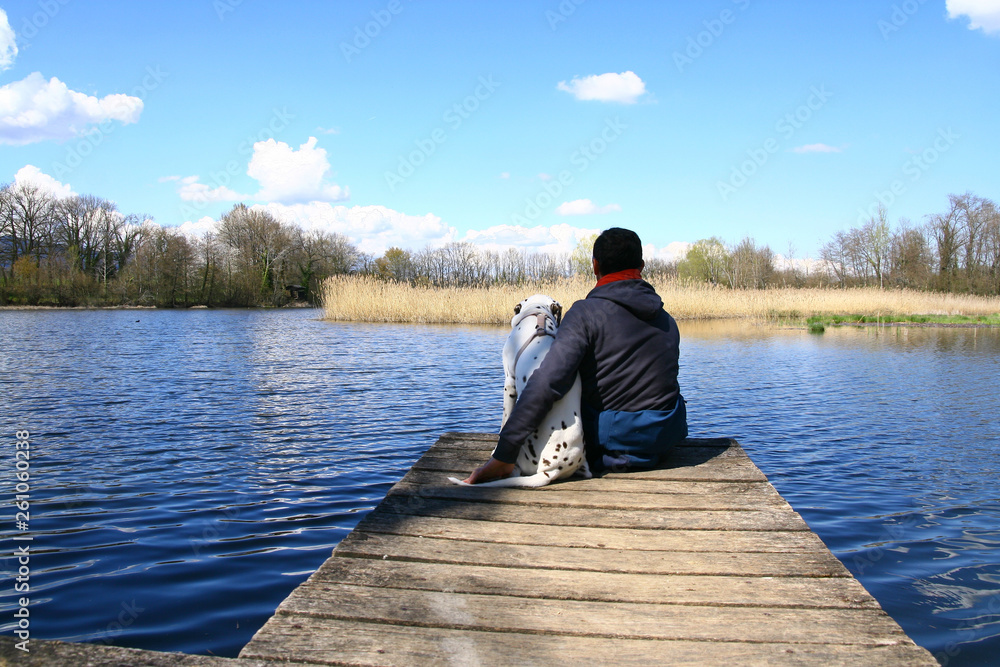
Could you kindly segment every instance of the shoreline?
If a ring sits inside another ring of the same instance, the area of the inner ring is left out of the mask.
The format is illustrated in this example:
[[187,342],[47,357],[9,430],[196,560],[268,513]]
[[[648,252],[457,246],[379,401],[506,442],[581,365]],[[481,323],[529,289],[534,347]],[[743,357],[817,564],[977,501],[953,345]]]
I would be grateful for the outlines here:
[[303,305],[268,306],[249,306],[245,307],[235,306],[212,306],[198,305],[183,307],[168,307],[133,305],[103,306],[59,306],[37,305],[0,305],[0,311],[32,310],[77,310],[81,311],[92,310],[156,310],[173,311],[196,310],[268,310],[323,309],[320,305],[305,304]]

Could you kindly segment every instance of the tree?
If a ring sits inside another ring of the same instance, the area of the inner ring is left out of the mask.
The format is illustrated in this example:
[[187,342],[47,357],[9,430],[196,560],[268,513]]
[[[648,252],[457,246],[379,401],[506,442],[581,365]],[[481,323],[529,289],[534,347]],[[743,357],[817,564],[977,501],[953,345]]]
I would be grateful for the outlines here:
[[711,238],[699,240],[689,249],[684,259],[678,265],[678,275],[683,279],[689,279],[717,284],[728,282],[728,276],[730,257],[723,241],[715,236]]
[[55,197],[30,183],[21,183],[7,188],[3,235],[8,239],[9,247],[7,258],[12,265],[19,257],[33,255],[36,265],[51,248],[54,215]]
[[927,238],[917,229],[911,227],[906,219],[900,221],[897,231],[892,235],[889,264],[889,272],[893,282],[900,287],[917,288],[927,288],[930,283],[933,260]]
[[753,239],[746,237],[730,252],[729,271],[730,286],[735,288],[752,289],[758,289],[766,287],[771,280],[774,273],[774,255],[769,246],[757,246]]
[[858,247],[861,257],[874,274],[874,278],[880,288],[884,287],[884,274],[887,267],[889,252],[891,244],[891,234],[884,206],[880,205],[876,216],[871,216],[858,233]]
[[292,230],[283,225],[268,212],[260,209],[250,208],[241,203],[234,206],[219,222],[219,239],[233,251],[229,268],[231,288],[235,290],[231,295],[236,301],[249,306],[265,302],[277,302],[281,297],[284,286],[277,279],[281,263],[292,248]]
[[415,278],[414,266],[410,252],[397,247],[392,247],[387,249],[383,256],[376,261],[376,267],[377,273],[381,278],[401,282],[411,281]]
[[592,234],[592,235],[580,238],[569,259],[571,270],[574,274],[588,276],[593,273],[593,267],[592,262],[594,245],[599,234]]

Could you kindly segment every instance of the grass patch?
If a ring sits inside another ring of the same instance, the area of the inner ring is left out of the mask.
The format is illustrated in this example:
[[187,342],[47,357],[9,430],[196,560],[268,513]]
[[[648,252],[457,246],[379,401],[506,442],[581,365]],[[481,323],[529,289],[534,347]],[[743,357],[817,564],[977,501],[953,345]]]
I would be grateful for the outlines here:
[[871,315],[862,314],[815,316],[806,319],[806,325],[811,331],[813,326],[875,325],[888,326],[904,324],[952,325],[961,326],[1000,326],[1000,312],[991,314],[975,315],[909,314],[881,314]]

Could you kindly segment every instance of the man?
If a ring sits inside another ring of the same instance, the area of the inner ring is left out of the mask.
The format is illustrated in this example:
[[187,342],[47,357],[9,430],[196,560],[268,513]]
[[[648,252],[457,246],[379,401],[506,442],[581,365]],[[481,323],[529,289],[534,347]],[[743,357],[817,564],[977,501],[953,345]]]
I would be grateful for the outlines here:
[[527,382],[499,436],[499,441],[490,460],[464,480],[472,484],[510,476],[520,448],[549,412],[553,403],[570,389],[579,371],[582,385],[582,411],[588,463],[594,473],[607,469],[651,468],[676,443],[687,436],[686,410],[678,385],[679,334],[675,320],[663,308],[663,303],[653,287],[640,278],[644,267],[640,237],[630,230],[615,228],[604,231],[594,243],[593,268],[598,283],[585,299],[575,303],[565,316],[549,352]]

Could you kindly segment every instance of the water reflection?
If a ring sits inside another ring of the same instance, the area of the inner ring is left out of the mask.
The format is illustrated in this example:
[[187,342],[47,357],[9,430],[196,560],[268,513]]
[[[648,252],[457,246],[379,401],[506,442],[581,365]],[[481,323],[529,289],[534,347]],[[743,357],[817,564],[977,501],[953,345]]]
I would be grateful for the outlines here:
[[[33,472],[32,527],[40,554],[31,603],[46,620],[41,636],[233,656],[285,596],[324,560],[334,546],[443,431],[495,431],[499,426],[502,390],[500,357],[504,328],[337,324],[318,321],[314,311],[0,311],[0,431],[30,428],[37,462]],[[719,321],[683,321],[681,384],[689,405],[692,437],[737,437],[785,497],[915,639],[956,664],[984,664],[1000,651],[1000,496],[994,487],[1000,468],[997,385],[1000,331],[992,329],[829,327],[824,334]],[[2,610],[12,609],[12,593],[3,591]],[[3,461],[0,474],[9,480],[11,461]],[[197,604],[177,592],[197,591]],[[13,519],[9,505],[0,515],[7,524]]]
[[1000,582],[998,551],[1000,506],[995,481],[1000,471],[1000,426],[996,380],[1000,355],[1000,329],[829,327],[821,336],[790,328],[771,330],[725,322],[681,323],[685,360],[682,378],[694,432],[738,437],[778,489],[911,635],[951,664],[986,664],[999,649]]

